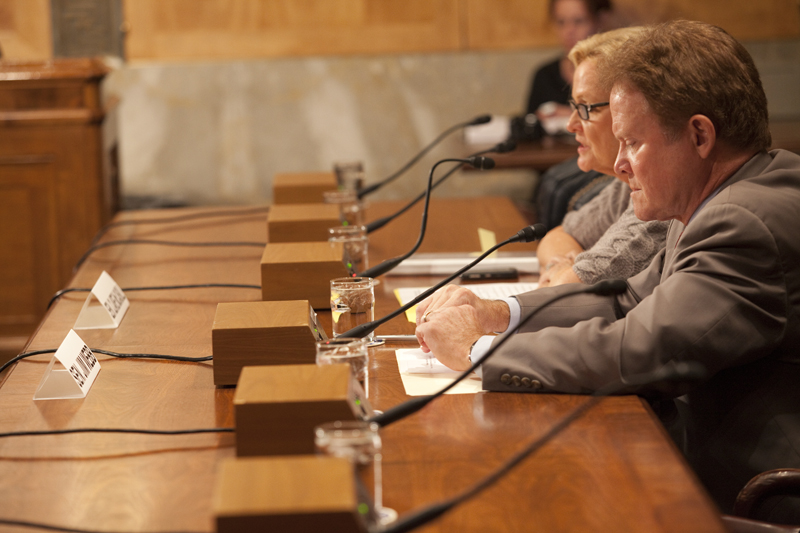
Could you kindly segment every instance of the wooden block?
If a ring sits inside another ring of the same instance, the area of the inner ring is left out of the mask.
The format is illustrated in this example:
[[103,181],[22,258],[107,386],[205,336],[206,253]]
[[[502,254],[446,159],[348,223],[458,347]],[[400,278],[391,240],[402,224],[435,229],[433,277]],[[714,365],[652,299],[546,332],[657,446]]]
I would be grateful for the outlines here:
[[229,458],[223,461],[217,476],[213,504],[217,533],[254,533],[288,531],[295,533],[346,533],[367,532],[366,521],[363,517],[369,512],[369,505],[359,501],[360,488],[352,463],[347,459],[322,456],[307,455],[294,457]]
[[352,375],[350,366],[345,364],[328,365],[296,365],[245,367],[241,373],[234,398],[236,425],[236,447],[238,456],[289,455],[315,453],[313,428],[323,423],[341,420],[357,420],[372,416],[373,412],[358,381]]
[[268,243],[261,258],[261,275],[262,299],[266,301],[295,300],[308,300],[314,309],[330,309],[330,280],[352,275],[343,263],[343,243],[310,242],[306,243]]
[[328,191],[335,191],[338,187],[334,172],[308,172],[302,173],[296,172],[294,173],[278,173],[273,176],[273,205],[322,203],[324,199],[324,193]]
[[218,386],[235,385],[243,367],[256,365],[315,364],[316,342],[327,338],[323,329],[317,322],[316,314],[307,301],[301,301],[218,303],[212,330],[214,383]]
[[316,203],[309,204],[296,204],[274,205],[270,208],[267,221],[268,243],[309,242],[328,241],[328,228],[341,225],[339,206],[334,204]]

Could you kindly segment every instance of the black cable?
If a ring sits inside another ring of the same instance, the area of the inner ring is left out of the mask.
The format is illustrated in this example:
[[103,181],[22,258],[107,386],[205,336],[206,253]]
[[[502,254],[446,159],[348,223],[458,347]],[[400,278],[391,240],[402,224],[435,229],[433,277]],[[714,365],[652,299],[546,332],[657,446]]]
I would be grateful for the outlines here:
[[[124,533],[119,531],[103,531],[73,528],[52,525],[26,521],[0,518],[0,524],[7,525],[40,529],[70,533]],[[177,531],[175,532],[152,532],[155,533],[199,533],[201,532]]]
[[551,441],[602,399],[616,393],[632,385],[644,385],[661,381],[701,381],[707,377],[707,372],[704,366],[694,361],[679,361],[670,363],[654,371],[636,375],[626,379],[610,383],[597,389],[588,400],[574,409],[546,432],[532,441],[503,464],[495,471],[454,497],[432,505],[399,520],[393,524],[378,531],[384,533],[403,533],[414,529],[433,520],[484,490],[499,480],[525,459]]
[[[413,199],[402,208],[391,215],[373,221],[365,225],[367,233],[370,233],[379,229],[392,220],[398,217],[413,207],[426,196],[427,191],[424,191]],[[435,181],[431,187],[431,191],[439,185],[451,175],[462,167],[464,165],[460,163],[450,168],[446,173]]]
[[227,247],[238,246],[244,246],[265,247],[267,243],[263,242],[242,241],[240,242],[193,242],[168,241],[145,239],[127,239],[123,240],[109,241],[91,246],[81,257],[73,268],[73,271],[77,270],[93,252],[102,248],[118,245],[127,244],[143,244],[172,246],[195,247],[208,247],[223,246]]
[[[134,287],[120,288],[124,292],[158,290],[171,290],[197,288],[232,288],[261,289],[260,285],[239,284],[227,283],[208,283],[204,284],[194,284],[166,286]],[[49,309],[55,301],[65,294],[72,292],[90,292],[92,288],[66,288],[56,292],[49,302],[46,309]]]
[[102,349],[93,349],[92,352],[119,358],[133,358],[146,359],[167,360],[187,362],[203,362],[212,360],[213,356],[192,357],[143,353],[125,354],[113,352]]
[[597,403],[603,397],[599,396],[593,396],[561,420],[542,436],[535,439],[528,445],[508,460],[498,469],[477,483],[449,499],[429,506],[409,516],[402,518],[395,523],[382,530],[375,530],[393,533],[403,533],[414,529],[433,520],[484,490],[500,479],[526,458],[535,452]]
[[394,173],[380,181],[362,188],[357,191],[357,195],[360,200],[364,196],[373,192],[395,180],[417,162],[442,140],[453,132],[461,128],[473,125],[484,124],[491,121],[491,115],[482,115],[468,121],[454,125],[447,129],[437,137],[402,167]]
[[[402,208],[393,214],[375,220],[365,225],[367,233],[375,231],[401,215],[410,209],[426,196],[427,189],[413,199]],[[516,143],[512,141],[504,141],[491,148],[471,154],[469,157],[477,157],[489,153],[506,153],[516,149]],[[457,164],[452,167],[442,176],[435,181],[430,187],[431,191],[439,185],[451,175],[458,170],[463,167],[463,164]]]
[[268,206],[246,209],[234,209],[182,215],[141,220],[125,220],[110,223],[101,228],[92,240],[91,245],[96,244],[105,233],[116,227],[127,225],[141,225],[180,222],[202,218],[207,218],[231,216],[247,216],[270,211]]
[[0,438],[27,436],[37,436],[56,435],[80,433],[116,433],[137,434],[160,435],[178,435],[191,434],[214,433],[231,433],[235,432],[235,428],[228,428],[220,427],[218,428],[203,428],[193,429],[171,430],[134,429],[126,428],[81,428],[46,430],[35,430],[11,432],[4,432],[0,433]]
[[[627,284],[621,280],[604,280],[589,286],[575,286],[573,290],[566,290],[552,297],[541,305],[520,318],[516,326],[499,335],[490,348],[480,359],[473,362],[469,368],[461,373],[449,384],[433,394],[422,396],[418,396],[390,408],[379,414],[372,417],[369,422],[374,422],[383,427],[408,416],[418,411],[432,401],[445,393],[467,377],[497,352],[501,346],[513,336],[528,322],[542,310],[547,308],[560,299],[586,293],[592,293],[600,295],[607,295],[620,294],[626,290]],[[429,289],[426,293],[434,292]],[[343,335],[349,335],[348,331]]]
[[[147,359],[166,360],[186,362],[204,362],[213,360],[213,356],[192,357],[156,354],[141,353],[131,354],[123,354],[100,349],[92,349],[92,352],[123,359],[127,358],[140,359]],[[55,353],[57,349],[46,349],[29,352],[25,352],[14,357],[5,363],[0,368],[0,373],[17,361],[37,355]]]

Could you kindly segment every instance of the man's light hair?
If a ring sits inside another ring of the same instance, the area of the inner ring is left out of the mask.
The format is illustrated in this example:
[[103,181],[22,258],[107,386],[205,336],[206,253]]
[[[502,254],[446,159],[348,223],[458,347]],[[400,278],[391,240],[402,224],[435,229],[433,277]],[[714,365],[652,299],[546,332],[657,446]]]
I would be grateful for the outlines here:
[[758,72],[750,55],[741,44],[720,28],[706,23],[690,21],[672,21],[666,23],[645,27],[644,31],[632,36],[613,53],[598,59],[598,72],[601,85],[610,91],[617,84],[628,85],[642,93],[668,135],[674,138],[683,130],[691,116],[698,114],[708,117],[714,125],[717,139],[732,148],[744,151],[757,151],[767,149],[771,144],[768,119],[767,101]]

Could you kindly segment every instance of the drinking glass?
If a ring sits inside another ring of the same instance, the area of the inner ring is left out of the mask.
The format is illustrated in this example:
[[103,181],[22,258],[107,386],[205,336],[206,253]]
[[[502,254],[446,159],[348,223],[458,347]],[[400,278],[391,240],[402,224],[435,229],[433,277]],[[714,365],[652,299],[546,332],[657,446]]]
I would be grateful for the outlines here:
[[345,190],[356,191],[363,188],[364,180],[364,167],[362,161],[346,161],[334,163],[333,168],[336,177],[339,190]]
[[355,190],[339,190],[335,191],[325,191],[323,194],[325,203],[334,204],[339,206],[340,220],[344,226],[360,226],[364,224],[364,220],[363,203],[359,200]]
[[332,243],[339,242],[343,243],[344,253],[343,262],[350,272],[362,272],[368,268],[368,239],[365,226],[337,226],[339,227],[329,228],[329,235],[328,242]]
[[366,477],[371,463],[373,478],[373,499],[374,509],[381,525],[389,524],[397,519],[397,512],[390,508],[384,507],[382,501],[382,456],[381,452],[382,444],[377,423],[365,421],[336,421],[323,424],[315,428],[315,445],[318,452],[337,457],[350,459],[356,467],[360,475]]
[[[330,280],[331,294],[330,298],[333,324],[333,336],[338,337],[352,328],[364,323],[371,322],[374,318],[374,310],[375,300],[373,279],[366,277],[350,277]],[[374,341],[374,331],[367,336],[369,341]]]
[[363,338],[355,338],[340,337],[316,342],[316,365],[333,364],[349,364],[353,375],[362,385],[365,397],[368,397],[368,369],[369,361],[367,340]]

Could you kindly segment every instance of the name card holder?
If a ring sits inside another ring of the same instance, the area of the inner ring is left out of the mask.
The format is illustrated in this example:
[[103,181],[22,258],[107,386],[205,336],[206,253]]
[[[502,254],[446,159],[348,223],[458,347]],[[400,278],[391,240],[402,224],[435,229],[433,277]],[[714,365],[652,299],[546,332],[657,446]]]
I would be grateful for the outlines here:
[[73,327],[75,329],[112,329],[118,327],[129,307],[130,302],[122,290],[107,272],[103,271],[93,287],[83,306]]
[[350,364],[332,364],[328,365],[294,365],[245,367],[241,373],[234,398],[236,425],[236,446],[237,456],[291,455],[315,453],[314,428],[322,423],[340,420],[360,420],[373,416],[373,411],[360,384],[352,375]]
[[273,205],[320,203],[324,202],[324,193],[337,190],[338,186],[335,174],[331,172],[297,172],[295,173],[278,173],[273,176]]
[[223,461],[217,476],[213,504],[217,533],[261,533],[267,531],[289,531],[296,533],[338,532],[343,533],[368,533],[367,524],[375,521],[375,514],[366,492],[356,475],[354,467],[349,459],[323,456],[305,455],[292,457],[229,458]]
[[307,204],[273,205],[269,211],[267,221],[268,243],[309,242],[328,241],[328,228],[342,225],[339,206],[334,204],[313,203]]
[[35,400],[66,399],[85,398],[100,370],[100,365],[90,349],[82,340],[74,330],[70,331],[59,347],[48,365],[33,398]]
[[308,301],[297,301],[222,303],[218,304],[212,328],[212,339],[214,384],[218,386],[235,385],[244,366],[299,364],[315,364],[316,352],[316,342],[328,339]]
[[344,251],[344,243],[312,242],[300,243],[268,243],[261,258],[261,275],[262,299],[266,301],[297,300],[308,300],[313,308],[319,310],[330,309],[330,280],[351,275],[343,261]]

